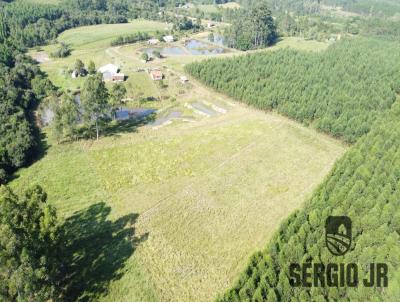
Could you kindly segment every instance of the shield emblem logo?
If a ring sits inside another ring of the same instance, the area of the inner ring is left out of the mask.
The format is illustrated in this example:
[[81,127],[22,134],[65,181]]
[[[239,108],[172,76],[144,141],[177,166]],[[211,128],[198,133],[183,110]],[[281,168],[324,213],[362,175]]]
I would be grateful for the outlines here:
[[344,255],[350,248],[352,239],[352,223],[349,217],[345,216],[329,216],[326,220],[325,229],[326,245],[329,250],[333,255],[338,256]]

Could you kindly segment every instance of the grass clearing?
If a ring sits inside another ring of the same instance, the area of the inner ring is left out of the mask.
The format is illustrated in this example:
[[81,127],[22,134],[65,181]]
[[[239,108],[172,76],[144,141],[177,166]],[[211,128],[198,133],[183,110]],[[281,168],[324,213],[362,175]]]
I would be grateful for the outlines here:
[[336,141],[274,114],[266,114],[237,105],[226,114],[188,124],[179,123],[156,131],[142,127],[138,132],[103,138],[98,142],[84,141],[66,145],[51,146],[44,158],[28,168],[20,170],[12,185],[18,192],[34,181],[43,185],[49,196],[49,200],[57,207],[64,218],[70,217],[73,212],[103,203],[111,209],[109,216],[113,221],[130,213],[138,215],[134,225],[136,238],[146,237],[119,269],[122,273],[120,278],[110,280],[109,292],[103,297],[104,301],[144,301],[209,301],[230,286],[239,272],[245,267],[248,257],[268,240],[288,213],[299,207],[330,169],[335,160],[344,152],[345,148]]

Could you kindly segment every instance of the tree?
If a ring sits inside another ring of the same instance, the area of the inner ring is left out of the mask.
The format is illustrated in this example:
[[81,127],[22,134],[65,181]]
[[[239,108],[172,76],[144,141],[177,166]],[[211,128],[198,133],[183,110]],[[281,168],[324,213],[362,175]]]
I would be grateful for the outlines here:
[[79,115],[78,105],[75,100],[74,96],[67,94],[63,94],[60,99],[56,98],[53,101],[52,108],[53,106],[54,118],[52,124],[52,130],[53,134],[57,140],[59,142],[64,139],[70,140],[75,138],[77,131]]
[[108,92],[102,79],[102,74],[97,74],[87,78],[84,84],[81,94],[81,100],[84,112],[83,116],[84,120],[89,126],[94,123],[96,130],[96,139],[99,140],[99,122],[105,117],[107,112],[109,108],[108,103]]
[[144,51],[141,55],[141,59],[147,62],[149,59],[149,55],[145,52]]
[[60,229],[58,225],[56,211],[51,205],[47,204],[47,195],[40,186],[35,186],[27,190],[23,197],[18,197],[8,188],[4,186],[0,188],[0,300],[13,301],[44,301],[55,298],[58,292],[57,281],[61,262],[59,258],[61,242]]
[[115,118],[115,113],[117,109],[122,103],[122,99],[126,96],[126,91],[127,93],[125,86],[121,83],[116,83],[116,84],[112,86],[110,94],[109,103],[110,106],[112,111],[112,114]]
[[161,52],[158,50],[154,50],[153,53],[154,57],[159,58],[161,58]]
[[80,76],[85,75],[86,70],[85,69],[84,63],[79,59],[78,58],[75,62],[74,66],[74,70],[76,70]]
[[90,61],[88,65],[88,72],[90,75],[94,75],[96,73],[96,69],[95,64],[93,61]]

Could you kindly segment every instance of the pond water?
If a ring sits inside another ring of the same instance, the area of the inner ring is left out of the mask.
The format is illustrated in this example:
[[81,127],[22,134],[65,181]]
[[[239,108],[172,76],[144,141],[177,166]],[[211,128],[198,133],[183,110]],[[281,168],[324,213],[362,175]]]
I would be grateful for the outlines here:
[[214,34],[213,37],[213,43],[217,44],[221,46],[224,46],[224,42],[225,40],[223,36],[216,34]]
[[217,54],[224,53],[225,49],[221,47],[215,47],[214,45],[196,40],[192,39],[193,40],[190,40],[185,43],[185,47],[188,49],[191,54],[196,55],[202,55]]
[[122,109],[116,111],[116,119],[119,120],[135,119],[139,119],[144,118],[156,112],[156,110],[152,109],[140,108],[136,108],[132,109],[128,108],[120,108]]
[[[164,56],[189,55],[187,54],[198,55],[204,55],[219,54],[227,52],[224,48],[216,46],[206,42],[198,41],[200,40],[191,39],[186,42],[184,47],[175,46],[167,47],[151,47],[142,49],[142,52],[146,53],[150,56],[152,56],[154,51],[156,50],[160,51],[161,55]],[[221,41],[217,39],[222,38],[223,37],[218,36],[216,41]],[[221,44],[222,46],[222,41]]]

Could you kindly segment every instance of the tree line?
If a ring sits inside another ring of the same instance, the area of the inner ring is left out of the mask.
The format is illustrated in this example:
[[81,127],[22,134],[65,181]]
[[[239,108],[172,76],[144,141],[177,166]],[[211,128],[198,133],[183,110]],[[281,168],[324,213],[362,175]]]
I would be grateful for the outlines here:
[[286,49],[272,52],[259,53],[227,59],[209,60],[188,65],[186,70],[206,84],[239,100],[263,110],[275,110],[305,124],[312,124],[318,129],[352,143],[370,130],[372,124],[381,113],[387,111],[396,99],[396,93],[400,93],[400,54],[397,50],[399,46],[397,42],[389,42],[373,39],[357,38],[355,39],[345,39],[333,45],[322,53],[304,52]]
[[[389,112],[380,115],[368,134],[360,138],[357,142],[335,165],[333,170],[302,209],[295,212],[286,220],[264,250],[253,255],[246,268],[241,274],[233,287],[217,300],[220,301],[298,301],[398,301],[400,289],[400,133],[400,104],[398,100]],[[359,268],[359,280],[370,277],[369,263],[386,263],[388,267],[388,288],[365,287],[361,284],[357,287],[340,286],[328,287],[294,287],[290,285],[290,274],[289,267],[291,263],[336,263],[356,263]],[[352,243],[349,251],[343,256],[334,256],[328,250],[325,243],[325,221],[328,216],[340,216],[346,214],[352,221]]]

